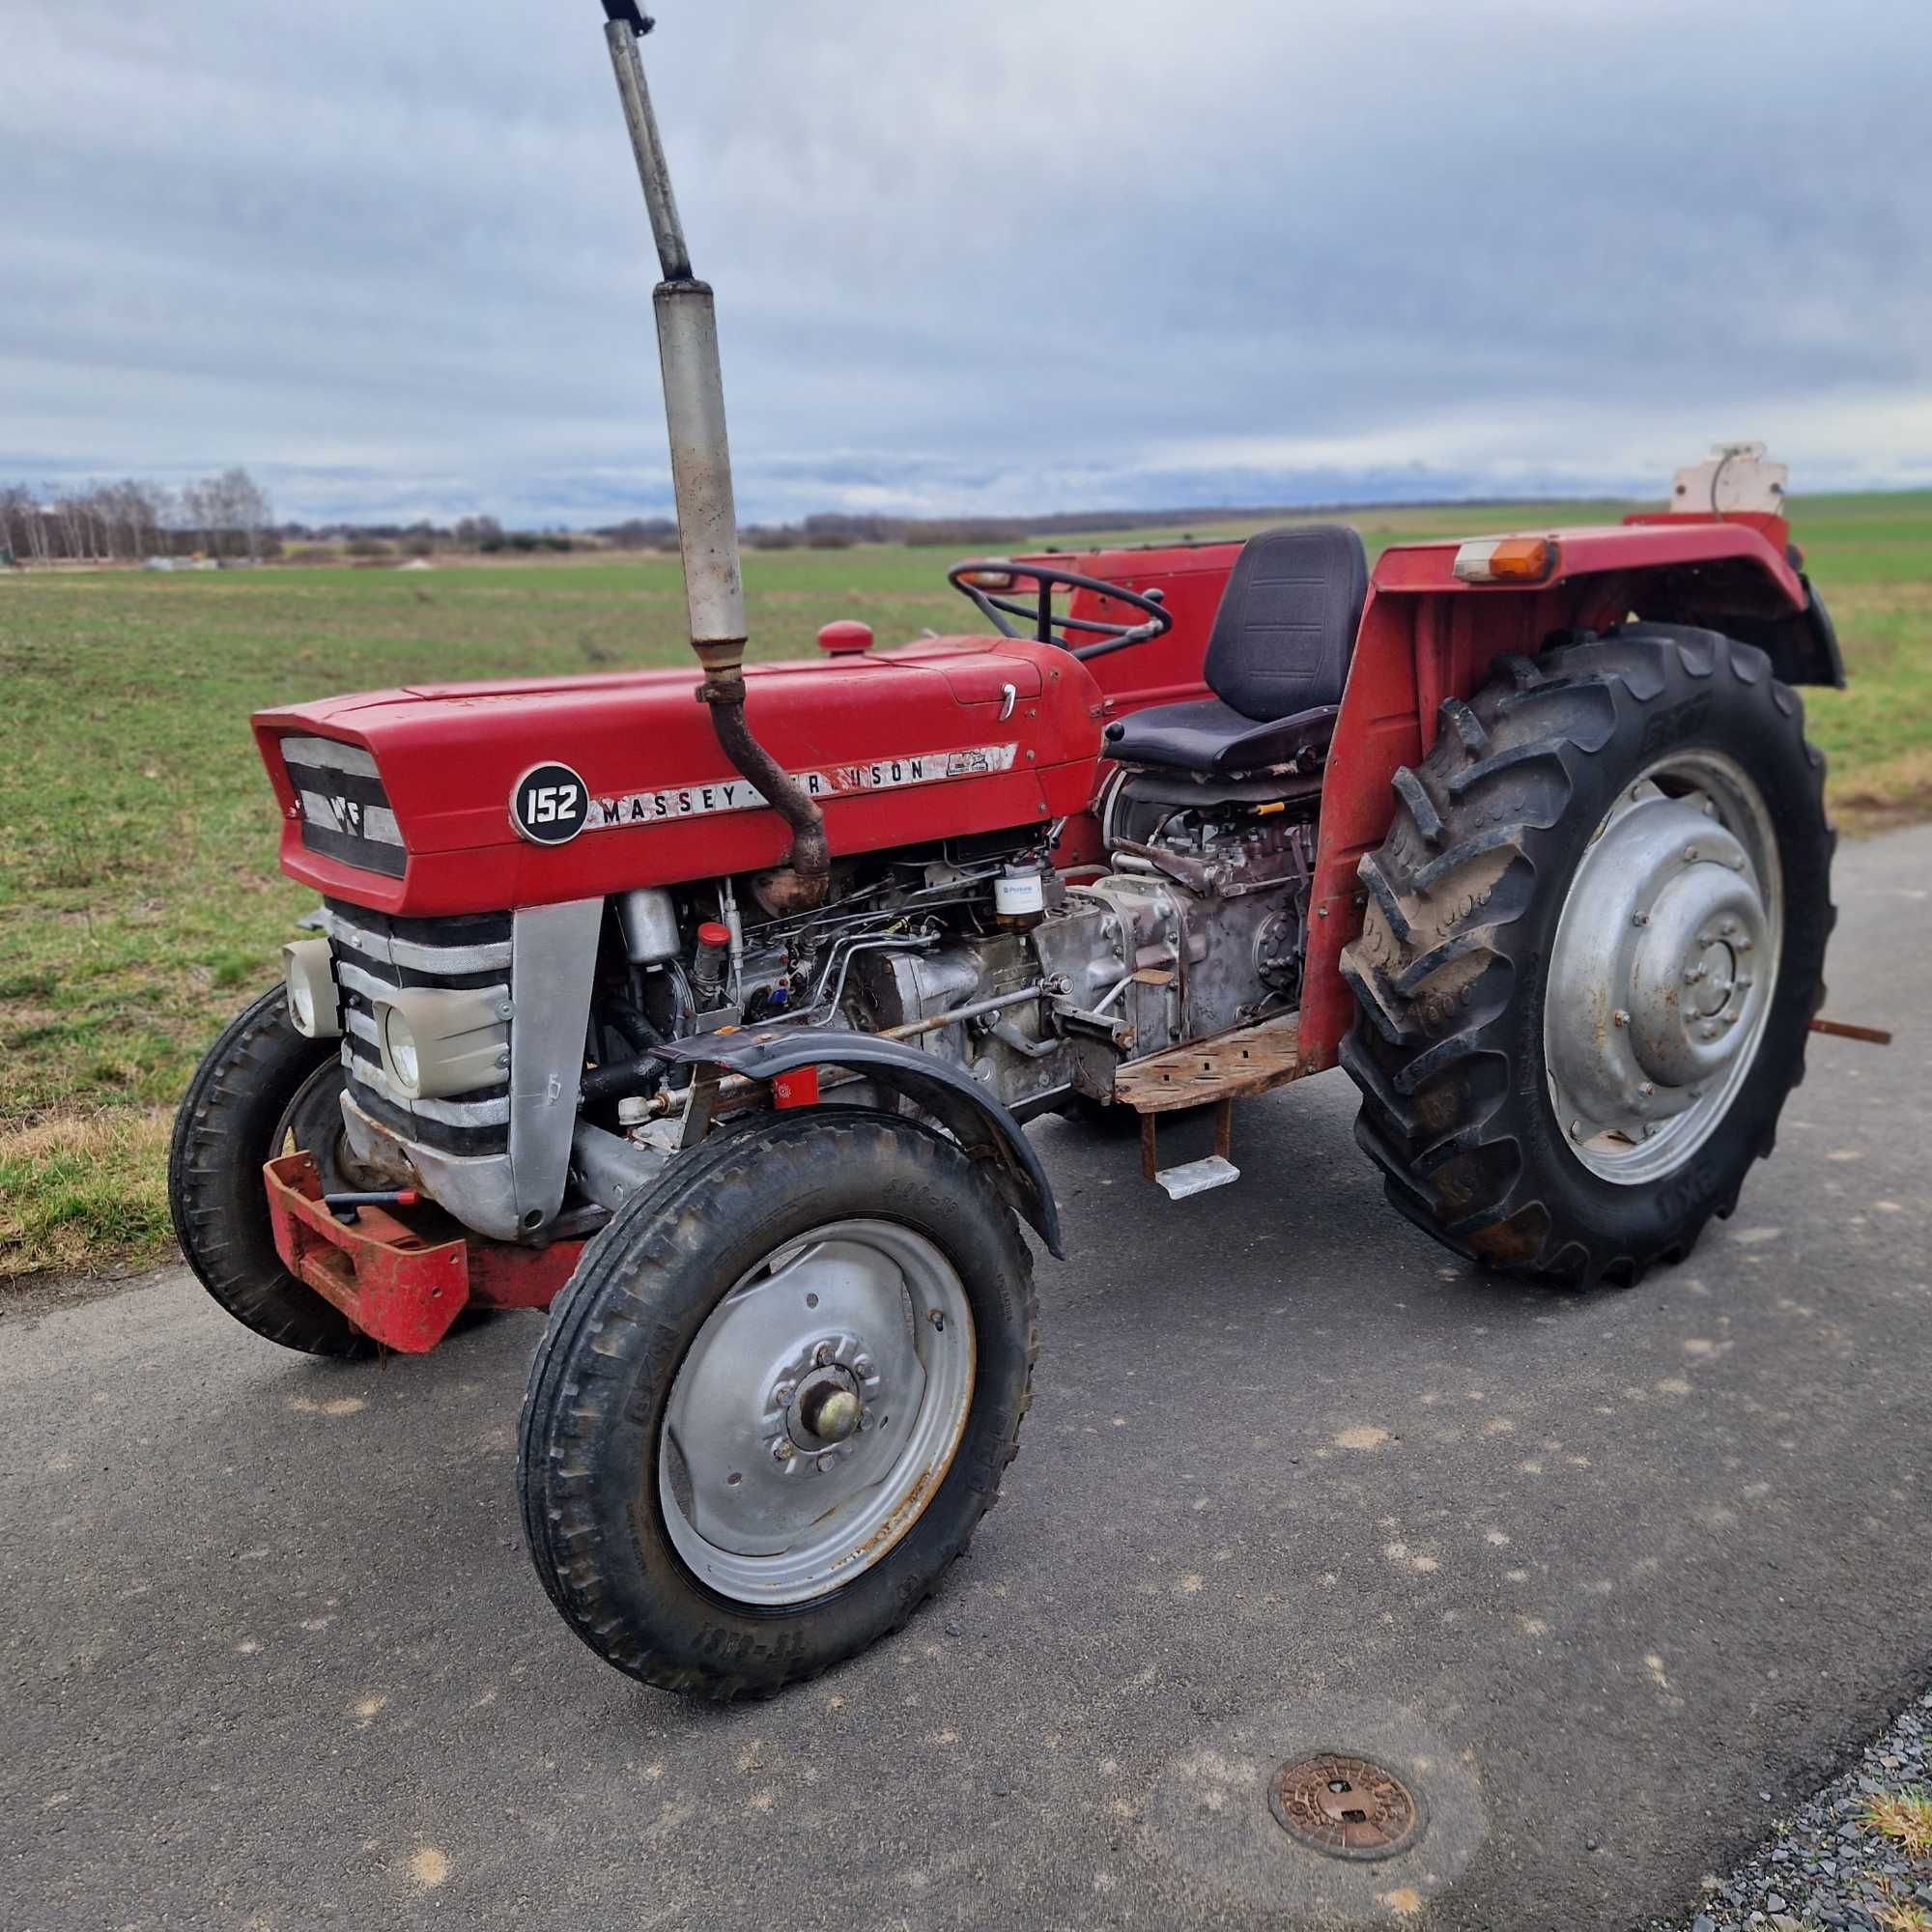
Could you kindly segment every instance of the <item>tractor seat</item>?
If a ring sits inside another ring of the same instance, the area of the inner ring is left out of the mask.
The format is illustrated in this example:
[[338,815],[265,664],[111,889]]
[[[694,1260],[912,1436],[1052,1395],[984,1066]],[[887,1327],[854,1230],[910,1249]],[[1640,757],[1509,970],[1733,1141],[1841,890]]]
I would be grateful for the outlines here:
[[1207,652],[1204,676],[1214,696],[1208,699],[1144,709],[1106,725],[1106,753],[1120,762],[1225,777],[1284,765],[1326,748],[1338,715],[1367,592],[1367,559],[1361,536],[1348,526],[1313,526],[1260,533],[1245,543],[1222,595]]

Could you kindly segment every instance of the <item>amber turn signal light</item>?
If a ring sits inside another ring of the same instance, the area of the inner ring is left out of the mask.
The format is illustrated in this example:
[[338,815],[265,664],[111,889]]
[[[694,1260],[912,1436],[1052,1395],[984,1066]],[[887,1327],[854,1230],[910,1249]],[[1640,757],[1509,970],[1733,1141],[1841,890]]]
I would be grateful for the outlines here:
[[1460,581],[1472,583],[1541,583],[1553,576],[1559,557],[1559,546],[1554,539],[1544,537],[1511,537],[1464,542],[1457,552],[1453,572]]

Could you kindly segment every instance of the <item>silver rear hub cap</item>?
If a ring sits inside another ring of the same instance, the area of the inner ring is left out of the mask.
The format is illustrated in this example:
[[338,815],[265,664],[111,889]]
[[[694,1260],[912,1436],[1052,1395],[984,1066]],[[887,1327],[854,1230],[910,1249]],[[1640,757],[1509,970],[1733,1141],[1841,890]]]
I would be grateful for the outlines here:
[[1770,813],[1755,785],[1732,760],[1715,752],[1694,752],[1660,760],[1625,790],[1599,828],[1569,887],[1552,952],[1544,1017],[1546,1065],[1552,1102],[1575,1153],[1595,1175],[1624,1184],[1649,1183],[1683,1167],[1723,1118],[1756,1057],[1776,988],[1783,922],[1781,880]]
[[971,1409],[977,1350],[970,1308],[957,1272],[934,1243],[908,1228],[880,1220],[834,1222],[775,1252],[733,1288],[706,1321],[674,1378],[658,1458],[658,1492],[664,1519],[677,1554],[705,1586],[739,1603],[773,1605],[801,1603],[832,1593],[881,1560],[918,1520],[952,1463]]

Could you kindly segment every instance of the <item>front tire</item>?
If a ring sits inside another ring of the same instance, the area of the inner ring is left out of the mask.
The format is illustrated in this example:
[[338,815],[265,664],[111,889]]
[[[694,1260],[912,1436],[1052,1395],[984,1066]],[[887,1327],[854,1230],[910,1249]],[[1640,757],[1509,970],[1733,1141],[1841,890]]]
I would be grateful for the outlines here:
[[330,1184],[339,1184],[342,1078],[336,1042],[311,1039],[297,1032],[288,1014],[286,990],[278,985],[238,1015],[203,1060],[177,1115],[169,1155],[169,1199],[175,1233],[190,1269],[218,1303],[258,1336],[298,1351],[346,1361],[375,1354],[377,1346],[328,1301],[286,1270],[276,1250],[262,1168],[290,1145],[314,1153]]
[[755,1129],[724,1135],[677,1161],[596,1237],[557,1304],[529,1376],[518,1458],[525,1525],[533,1562],[555,1606],[581,1639],[618,1669],[659,1687],[712,1698],[770,1693],[849,1658],[900,1626],[934,1589],[995,1499],[1030,1400],[1037,1330],[1029,1254],[1009,1207],[958,1146],[922,1122],[843,1107],[774,1117]]
[[1369,893],[1362,931],[1342,961],[1361,1012],[1341,1058],[1363,1094],[1356,1138],[1383,1172],[1391,1204],[1455,1252],[1516,1274],[1575,1286],[1635,1282],[1652,1264],[1687,1255],[1711,1216],[1731,1213],[1751,1162],[1771,1153],[1777,1116],[1803,1072],[1807,1027],[1822,999],[1833,838],[1823,808],[1824,760],[1804,739],[1802,707],[1757,649],[1708,631],[1645,624],[1530,659],[1515,658],[1468,703],[1446,701],[1436,743],[1419,768],[1397,774],[1398,808],[1387,841],[1359,869]]

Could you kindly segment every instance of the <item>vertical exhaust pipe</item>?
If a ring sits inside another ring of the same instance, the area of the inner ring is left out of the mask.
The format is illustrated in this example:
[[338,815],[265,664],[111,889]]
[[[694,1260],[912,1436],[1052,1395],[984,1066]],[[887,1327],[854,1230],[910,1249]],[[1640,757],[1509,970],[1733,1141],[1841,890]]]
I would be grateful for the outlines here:
[[644,74],[639,43],[654,24],[632,0],[603,0],[608,43],[663,271],[654,299],[692,646],[705,674],[698,698],[709,706],[716,737],[728,761],[784,819],[793,836],[788,867],[767,879],[759,896],[776,908],[804,909],[822,903],[829,890],[829,852],[821,810],[753,737],[746,717],[743,662],[748,634],[713,290],[695,276]]

